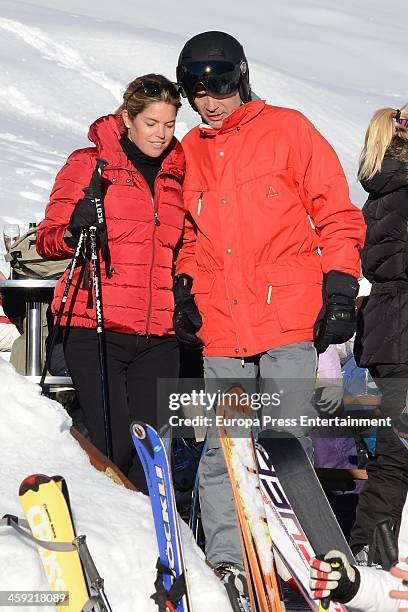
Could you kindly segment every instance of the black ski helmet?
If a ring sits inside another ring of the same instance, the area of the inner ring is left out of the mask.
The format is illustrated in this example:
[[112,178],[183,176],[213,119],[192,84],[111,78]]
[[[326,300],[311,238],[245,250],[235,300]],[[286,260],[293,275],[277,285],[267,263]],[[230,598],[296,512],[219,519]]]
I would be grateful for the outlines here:
[[182,94],[189,99],[190,104],[196,110],[192,100],[196,89],[201,87],[212,93],[220,95],[229,95],[238,90],[242,101],[247,103],[251,98],[251,91],[249,81],[249,72],[247,60],[242,46],[234,37],[224,32],[210,31],[196,35],[187,42],[180,53],[177,69],[177,81],[182,90]]

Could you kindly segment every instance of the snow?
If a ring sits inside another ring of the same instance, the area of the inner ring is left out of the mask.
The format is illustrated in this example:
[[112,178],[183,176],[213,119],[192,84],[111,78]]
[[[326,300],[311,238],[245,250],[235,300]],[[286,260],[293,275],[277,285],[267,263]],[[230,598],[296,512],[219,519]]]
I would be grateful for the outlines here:
[[[361,206],[366,196],[356,182],[357,163],[368,121],[377,108],[385,106],[400,107],[407,101],[405,59],[408,48],[404,0],[367,0],[363,2],[323,0],[258,0],[255,4],[238,0],[209,0],[202,5],[189,1],[107,0],[0,0],[0,52],[1,60],[0,93],[0,233],[5,222],[18,222],[23,232],[29,222],[41,220],[56,173],[72,150],[87,145],[87,128],[94,119],[116,109],[126,86],[134,77],[147,72],[160,72],[174,80],[178,55],[185,41],[197,32],[214,29],[229,31],[242,41],[247,53],[253,90],[270,103],[297,108],[306,114],[334,146],[345,168],[354,202]],[[69,418],[59,405],[39,395],[39,388],[17,375],[9,365],[0,360],[0,510],[21,515],[17,493],[20,481],[30,473],[64,474],[69,485],[78,532],[85,534],[115,611],[156,609],[150,600],[156,551],[149,505],[144,497],[118,487],[91,467],[87,458],[69,434]],[[5,528],[0,533],[0,566],[1,588],[43,589],[47,587],[37,551]],[[195,611],[211,609],[212,604],[229,608],[222,588],[211,574],[191,540],[187,528],[183,532]],[[185,102],[180,112],[176,132],[179,138],[197,122],[197,116]],[[0,269],[7,273],[7,266],[0,261]]]
[[[155,566],[158,554],[150,505],[147,497],[140,493],[130,491],[112,481],[109,477],[92,467],[86,454],[70,434],[71,420],[59,403],[40,395],[40,388],[15,372],[14,368],[0,357],[0,516],[9,513],[23,517],[23,512],[18,497],[19,484],[30,474],[63,475],[68,485],[77,534],[84,534],[99,573],[105,580],[105,590],[113,610],[117,612],[145,612],[158,610],[150,597],[154,590]],[[37,549],[9,527],[0,527],[0,590],[48,590],[49,587]],[[229,610],[229,603],[223,586],[204,562],[203,554],[197,547],[187,526],[183,522],[181,528],[194,612],[202,612],[216,606]],[[29,609],[35,611],[54,609],[34,606]],[[26,608],[15,606],[13,610],[23,612]]]

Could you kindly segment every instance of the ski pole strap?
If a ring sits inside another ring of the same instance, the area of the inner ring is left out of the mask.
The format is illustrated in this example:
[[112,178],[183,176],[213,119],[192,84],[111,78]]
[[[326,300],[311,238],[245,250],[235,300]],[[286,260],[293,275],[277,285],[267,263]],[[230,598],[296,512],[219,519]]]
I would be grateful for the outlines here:
[[25,519],[21,519],[14,515],[6,514],[0,521],[0,526],[12,526],[19,534],[35,543],[37,545],[48,550],[59,552],[68,552],[77,550],[77,548],[72,542],[54,542],[41,540],[34,537],[31,533],[31,529],[29,523]]
[[93,612],[100,609],[96,607],[100,602],[99,598],[96,596],[91,596],[82,608],[81,612]]
[[151,597],[157,605],[160,612],[172,612],[175,610],[178,603],[186,594],[186,586],[184,574],[180,574],[177,578],[175,578],[170,589],[166,590],[163,583],[163,576],[166,574],[174,577],[174,572],[171,570],[161,562],[159,557],[156,565],[157,573],[157,577],[154,584],[156,589],[156,591]]

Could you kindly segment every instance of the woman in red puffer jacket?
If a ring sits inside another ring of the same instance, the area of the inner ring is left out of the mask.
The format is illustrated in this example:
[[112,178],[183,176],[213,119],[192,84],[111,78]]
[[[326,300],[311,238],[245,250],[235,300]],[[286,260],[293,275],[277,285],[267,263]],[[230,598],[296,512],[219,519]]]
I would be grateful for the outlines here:
[[[101,186],[105,212],[110,259],[109,270],[101,260],[101,279],[106,357],[112,431],[113,460],[138,487],[145,489],[144,478],[135,459],[129,429],[129,421],[135,418],[157,425],[158,398],[157,377],[177,380],[179,365],[179,350],[172,326],[174,302],[172,288],[174,251],[181,235],[184,219],[182,192],[185,165],[182,147],[174,137],[176,115],[181,104],[177,89],[164,76],[151,74],[136,78],[124,92],[124,102],[116,113],[99,118],[90,128],[89,137],[95,146],[78,150],[71,154],[56,178],[44,220],[38,229],[37,248],[40,255],[48,259],[63,259],[73,254],[80,233],[96,222],[95,204],[83,196],[99,156],[108,162],[103,174]],[[92,442],[106,453],[95,315],[91,283],[83,283],[85,264],[76,269],[63,317],[65,357],[75,386]],[[56,287],[53,308],[54,313],[58,311],[66,280],[67,272]],[[158,390],[164,402],[172,386],[168,381]]]

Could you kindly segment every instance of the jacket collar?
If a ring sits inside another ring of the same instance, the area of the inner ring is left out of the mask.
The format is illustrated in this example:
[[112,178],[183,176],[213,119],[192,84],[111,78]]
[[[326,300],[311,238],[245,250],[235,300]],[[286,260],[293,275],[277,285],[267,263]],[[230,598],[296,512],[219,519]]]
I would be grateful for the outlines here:
[[363,179],[361,183],[364,189],[369,193],[386,194],[402,188],[406,188],[408,184],[408,140],[397,135],[395,135],[386,151],[380,171],[375,174],[371,179]]
[[200,124],[199,127],[201,134],[212,137],[229,132],[236,129],[249,122],[262,112],[265,106],[266,102],[262,100],[258,100],[245,103],[235,110],[227,117],[224,120],[221,127],[217,130],[205,124]]
[[[122,117],[110,114],[99,118],[90,126],[88,134],[88,139],[95,144],[98,150],[98,155],[102,158],[109,162],[106,169],[119,168],[123,168],[135,171],[134,166],[125,154],[119,141],[126,130]],[[185,172],[185,162],[184,153],[178,140],[174,138],[173,142],[170,146],[170,152],[164,160],[160,172],[176,176],[180,181],[183,180]]]

